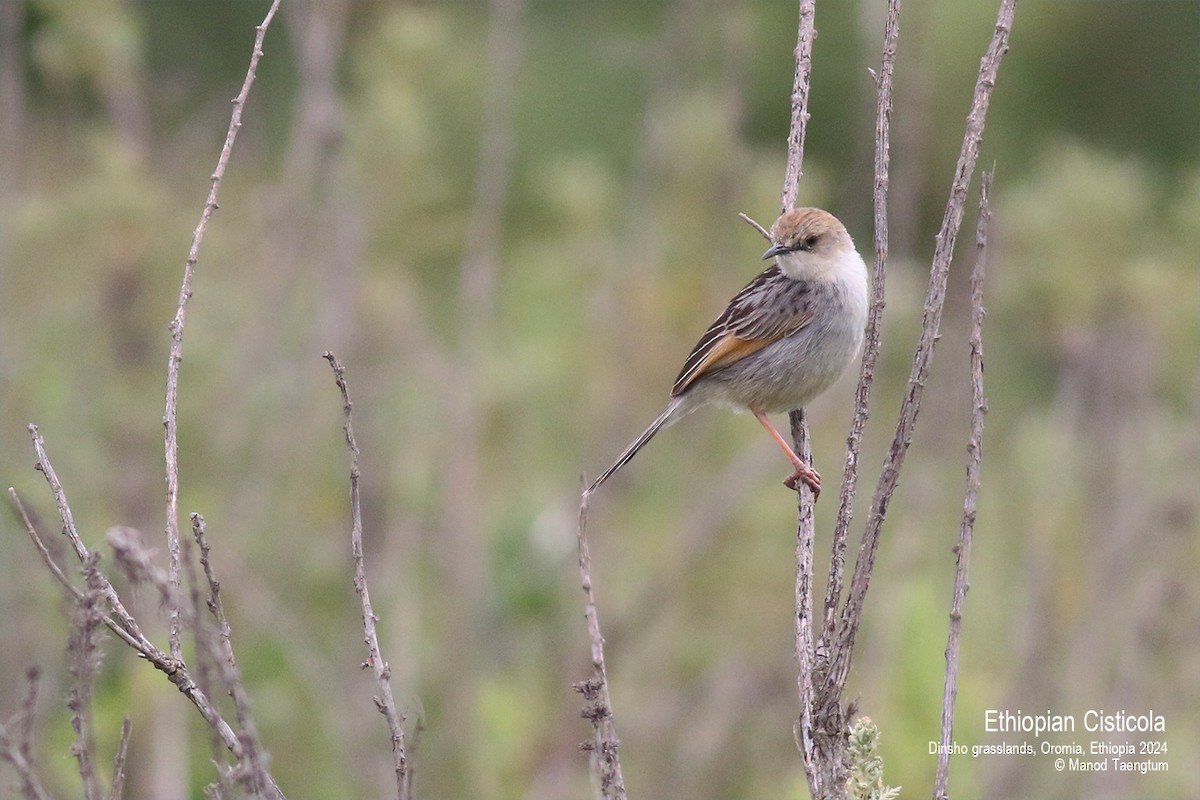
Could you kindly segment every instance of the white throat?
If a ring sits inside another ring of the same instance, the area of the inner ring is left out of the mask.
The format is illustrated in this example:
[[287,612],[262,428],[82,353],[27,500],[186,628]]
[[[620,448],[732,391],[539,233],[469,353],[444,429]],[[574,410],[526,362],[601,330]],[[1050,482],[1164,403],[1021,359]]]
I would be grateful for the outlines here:
[[866,275],[866,267],[860,255],[852,248],[842,248],[831,254],[820,254],[809,252],[797,251],[781,254],[776,257],[776,263],[784,275],[795,280],[822,281],[851,280],[860,277],[865,283]]

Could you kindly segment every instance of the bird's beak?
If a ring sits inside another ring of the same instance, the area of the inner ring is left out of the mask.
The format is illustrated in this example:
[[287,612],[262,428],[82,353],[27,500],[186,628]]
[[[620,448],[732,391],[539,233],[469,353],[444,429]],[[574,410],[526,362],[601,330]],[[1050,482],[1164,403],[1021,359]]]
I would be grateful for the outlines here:
[[781,244],[773,244],[763,255],[761,260],[766,260],[785,253],[790,252],[790,248]]

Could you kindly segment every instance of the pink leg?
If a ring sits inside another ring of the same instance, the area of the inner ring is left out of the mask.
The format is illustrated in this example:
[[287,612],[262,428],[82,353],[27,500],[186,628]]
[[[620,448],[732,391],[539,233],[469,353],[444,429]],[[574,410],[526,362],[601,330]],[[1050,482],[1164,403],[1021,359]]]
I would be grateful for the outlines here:
[[814,499],[820,494],[821,486],[821,480],[820,475],[797,456],[787,441],[779,432],[764,413],[755,411],[754,415],[784,451],[795,467],[795,472],[783,482],[789,489],[796,489],[797,483],[802,481],[811,488],[814,494]]

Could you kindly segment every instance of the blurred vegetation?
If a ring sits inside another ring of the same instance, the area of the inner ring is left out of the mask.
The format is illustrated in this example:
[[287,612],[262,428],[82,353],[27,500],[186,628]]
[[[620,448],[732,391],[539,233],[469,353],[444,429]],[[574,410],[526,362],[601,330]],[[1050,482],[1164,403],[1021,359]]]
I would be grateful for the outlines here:
[[[680,359],[723,302],[757,270],[761,243],[736,212],[771,222],[781,187],[795,31],[795,4],[781,0],[530,1],[500,38],[519,56],[505,111],[483,126],[497,49],[488,3],[286,2],[273,29],[199,266],[185,335],[180,417],[182,509],[205,514],[239,655],[277,778],[290,797],[385,796],[387,736],[370,698],[349,558],[346,465],[337,396],[321,350],[334,349],[348,367],[362,457],[372,589],[399,699],[422,727],[414,757],[418,798],[587,797],[584,723],[569,684],[586,675],[586,646],[574,559],[574,518],[580,473],[595,474],[660,409]],[[988,121],[981,164],[997,166],[989,260],[984,483],[966,608],[956,738],[967,745],[1000,739],[983,731],[983,708],[1164,712],[1171,772],[1155,775],[1054,773],[1049,758],[954,758],[950,787],[963,797],[1187,797],[1200,781],[1200,681],[1197,484],[1200,461],[1200,77],[1196,2],[1071,1],[1022,6]],[[113,524],[162,531],[162,401],[168,334],[187,248],[265,1],[8,0],[0,13],[0,473],[58,529],[24,427],[39,423],[86,539],[97,546]],[[636,797],[745,798],[806,795],[791,733],[795,704],[792,616],[794,510],[774,448],[746,418],[703,413],[666,433],[593,503],[593,555],[627,781]],[[964,235],[933,382],[883,539],[852,680],[861,708],[880,726],[889,782],[919,796],[933,781],[945,637],[968,425]],[[980,55],[995,21],[992,0],[909,0],[902,19],[894,123],[892,234],[886,337],[860,482],[865,508],[915,343],[925,276]],[[869,250],[873,94],[883,3],[819,3],[810,128],[801,202],[831,208]],[[65,707],[65,606],[13,517],[0,516],[0,714],[18,706],[26,666],[45,667],[38,725],[38,768],[61,797],[78,794]],[[161,678],[111,640],[96,700],[102,762],[113,749],[122,713],[132,713],[131,797],[200,797],[212,774],[203,726]],[[507,131],[515,145],[502,164],[498,234],[473,240],[483,143]],[[851,396],[848,380],[813,407],[817,465],[835,481]],[[836,504],[834,492],[818,509],[818,531],[827,536]],[[471,247],[487,292],[472,291]],[[153,618],[155,599],[142,591],[140,614]]]

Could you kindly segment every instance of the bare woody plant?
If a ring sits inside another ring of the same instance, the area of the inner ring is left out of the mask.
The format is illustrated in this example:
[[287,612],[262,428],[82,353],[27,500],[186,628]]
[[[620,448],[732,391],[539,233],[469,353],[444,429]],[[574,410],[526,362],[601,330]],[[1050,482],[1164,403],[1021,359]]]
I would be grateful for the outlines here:
[[[95,768],[96,751],[91,718],[91,687],[100,663],[97,636],[103,626],[162,673],[193,704],[227,754],[227,760],[217,763],[218,780],[209,790],[218,797],[236,783],[249,797],[284,798],[269,768],[269,757],[261,745],[233,649],[232,632],[224,610],[219,583],[211,562],[204,518],[192,513],[192,537],[199,552],[206,591],[184,592],[183,574],[196,575],[193,548],[179,531],[178,398],[186,310],[204,236],[217,207],[220,186],[241,126],[242,113],[255,78],[266,33],[279,8],[279,0],[275,0],[258,26],[245,79],[233,102],[229,127],[186,258],[177,308],[170,326],[171,337],[163,421],[166,469],[166,535],[168,563],[165,571],[155,565],[153,554],[136,530],[114,527],[105,537],[117,563],[134,585],[150,585],[166,607],[169,620],[168,641],[165,651],[151,640],[99,565],[100,553],[85,544],[64,488],[51,463],[44,437],[35,424],[28,427],[37,460],[36,469],[44,475],[62,524],[61,531],[82,566],[83,586],[77,585],[67,569],[56,562],[21,497],[10,487],[9,498],[47,568],[63,587],[76,610],[69,645],[73,686],[69,702],[76,739],[73,749],[86,798],[119,798],[123,795],[130,721],[123,723],[108,790],[103,790]],[[25,797],[49,797],[34,771],[30,755],[29,724],[37,682],[37,671],[29,672],[29,698],[16,717],[0,728],[0,756],[16,768]],[[230,721],[202,684],[206,683],[183,657],[183,632],[189,627],[196,631],[196,663],[214,665],[221,685],[231,698],[235,717]],[[202,622],[210,614],[212,623]]]
[[[284,796],[270,770],[268,753],[261,743],[234,650],[232,632],[210,553],[205,520],[200,514],[191,513],[191,542],[181,536],[179,528],[178,399],[186,312],[203,239],[218,205],[219,190],[241,123],[241,117],[262,54],[264,38],[281,0],[275,0],[257,29],[251,58],[241,90],[235,98],[229,127],[187,255],[171,335],[163,422],[166,464],[166,516],[167,568],[160,569],[136,529],[113,528],[106,538],[118,564],[133,585],[150,585],[168,614],[168,643],[165,651],[151,641],[99,565],[100,553],[84,544],[67,497],[48,456],[44,437],[36,425],[28,425],[39,470],[45,477],[62,523],[62,532],[82,566],[83,585],[78,587],[67,569],[57,563],[20,496],[10,487],[10,501],[47,568],[63,587],[76,610],[69,645],[72,686],[69,702],[76,739],[73,749],[86,800],[117,800],[123,795],[130,726],[128,717],[123,723],[108,790],[103,790],[95,767],[96,751],[91,712],[92,686],[101,662],[97,637],[104,626],[162,673],[191,701],[213,732],[214,740],[227,751],[227,759],[217,760],[218,780],[207,789],[210,796],[221,797],[236,785],[245,796],[282,800]],[[351,405],[343,367],[334,355],[326,353],[343,401],[345,439],[350,453],[351,542],[355,568],[354,585],[361,601],[367,658],[362,667],[372,669],[380,691],[375,701],[389,728],[397,800],[412,800],[412,774],[407,761],[403,715],[397,710],[390,684],[390,668],[382,656],[365,573],[359,488],[359,452],[352,428]],[[49,798],[33,766],[30,729],[40,672],[31,669],[28,678],[29,691],[20,711],[0,726],[0,758],[14,766],[25,798]],[[214,673],[218,684],[232,698],[233,720],[228,719],[211,696]],[[185,660],[183,634],[190,628],[196,635],[195,669]],[[184,592],[184,575],[192,586]]]
[[[939,333],[950,266],[982,140],[988,106],[1013,23],[1016,0],[1001,0],[992,38],[981,62],[942,222],[937,234],[920,334],[892,440],[873,495],[848,586],[845,577],[848,542],[859,470],[859,455],[880,344],[888,247],[887,211],[893,76],[899,36],[900,0],[889,0],[880,71],[871,71],[877,85],[875,166],[873,201],[875,225],[873,291],[831,551],[828,582],[819,617],[814,612],[813,550],[815,538],[812,493],[798,492],[795,607],[799,708],[796,739],[812,798],[846,798],[850,780],[850,719],[855,705],[842,699],[883,525],[913,433]],[[579,559],[593,667],[592,676],[576,686],[588,702],[583,714],[593,723],[593,737],[585,746],[591,755],[598,797],[626,798],[592,579],[586,526],[587,493],[580,507]],[[979,484],[979,464],[984,404],[982,389],[982,243],[974,277],[971,347],[974,396],[964,519],[956,551],[957,572],[951,617],[943,714],[943,741],[949,741],[957,676],[958,643],[975,498]],[[799,0],[799,18],[786,169],[781,203],[784,210],[794,207],[801,179],[815,28],[815,0]],[[802,408],[789,413],[796,452],[805,461],[811,460],[811,446]],[[949,763],[939,764],[934,797],[945,797]],[[986,190],[981,201],[979,242],[984,240],[987,215]],[[762,226],[745,218],[765,235]]]
[[[91,689],[99,664],[98,638],[104,627],[162,673],[195,706],[224,752],[210,794],[218,796],[235,787],[252,797],[283,798],[262,744],[235,655],[234,638],[213,564],[204,517],[191,513],[191,537],[180,533],[177,409],[186,313],[203,238],[213,215],[268,30],[280,4],[274,0],[257,31],[244,83],[233,101],[230,123],[185,263],[176,311],[171,323],[164,417],[167,565],[161,570],[137,531],[114,527],[105,538],[118,566],[135,585],[150,587],[168,611],[166,649],[153,642],[99,565],[100,553],[86,545],[37,425],[28,426],[32,445],[61,522],[61,530],[81,568],[82,582],[55,560],[23,499],[10,487],[8,495],[40,557],[72,603],[70,707],[75,740],[72,750],[87,800],[122,797],[131,727],[127,718],[122,725],[108,788],[100,784],[91,709]],[[937,235],[920,337],[892,441],[874,492],[849,582],[845,574],[862,439],[879,348],[888,250],[887,211],[892,83],[899,32],[900,0],[889,0],[877,89],[874,207],[874,289],[832,543],[828,585],[818,614],[813,579],[814,522],[811,492],[799,492],[795,595],[798,716],[796,741],[813,798],[844,798],[850,790],[888,794],[875,748],[879,731],[866,720],[851,728],[852,706],[842,699],[882,527],[912,437],[939,332],[952,257],[978,155],[990,97],[1007,44],[1017,0],[1001,0],[994,33],[981,65],[943,220]],[[976,263],[973,274],[970,348],[973,410],[968,455],[968,481],[956,556],[942,712],[942,742],[950,742],[957,678],[958,647],[979,476],[983,419],[982,286],[990,178],[985,178],[981,194]],[[412,774],[406,749],[405,720],[392,695],[389,666],[382,655],[366,577],[359,492],[359,459],[344,368],[335,356],[326,352],[342,400],[344,433],[349,453],[354,585],[361,601],[366,661],[380,691],[374,702],[388,724],[397,800],[412,798]],[[587,538],[587,493],[580,507],[578,548],[593,674],[577,684],[593,733],[586,746],[598,797],[626,798]],[[801,0],[782,206],[794,206],[801,182],[815,26],[815,0]],[[25,798],[49,798],[31,762],[31,720],[38,690],[38,672],[30,670],[26,697],[17,713],[0,723],[0,757],[14,768]],[[790,413],[797,453],[812,458],[802,409]],[[947,797],[949,761],[939,760],[933,797]],[[195,632],[195,657],[190,665],[184,657],[184,633]],[[514,26],[521,2],[496,0]],[[217,686],[231,698],[232,716],[213,698]]]
[[[130,728],[128,717],[123,723],[108,790],[103,791],[95,767],[96,753],[91,714],[91,690],[100,662],[97,637],[104,626],[167,677],[196,708],[212,730],[215,741],[227,751],[227,759],[217,761],[218,780],[207,789],[210,796],[221,797],[236,785],[245,796],[281,800],[284,796],[270,770],[268,753],[261,743],[235,654],[232,633],[210,552],[205,520],[200,514],[191,513],[191,543],[179,532],[178,397],[186,311],[203,238],[218,205],[219,189],[241,124],[242,113],[256,74],[266,32],[280,5],[274,1],[256,32],[252,55],[240,93],[234,99],[230,123],[186,260],[177,308],[170,326],[171,337],[163,421],[166,461],[167,569],[161,570],[136,529],[113,528],[105,539],[132,585],[150,585],[167,611],[169,624],[167,650],[154,645],[99,565],[100,553],[84,544],[65,491],[49,459],[43,436],[36,425],[28,425],[40,472],[44,475],[62,522],[62,532],[82,566],[83,586],[78,586],[51,553],[21,497],[10,487],[10,500],[47,568],[63,587],[75,609],[69,649],[73,682],[69,702],[76,739],[73,749],[86,800],[118,800],[123,794]],[[382,656],[365,573],[359,488],[359,452],[352,428],[351,405],[342,364],[326,352],[342,397],[345,438],[350,454],[351,543],[355,569],[354,584],[361,601],[367,658],[362,667],[372,668],[380,691],[375,702],[388,724],[398,800],[412,800],[412,782],[406,752],[403,715],[397,710],[390,684],[390,668]],[[31,727],[39,673],[32,669],[28,676],[29,691],[20,711],[0,726],[0,758],[14,766],[25,798],[50,798],[32,764]],[[228,720],[206,689],[213,675],[232,700],[234,719]],[[189,628],[196,633],[195,669],[183,657],[183,634]],[[184,593],[185,573],[192,587]]]

